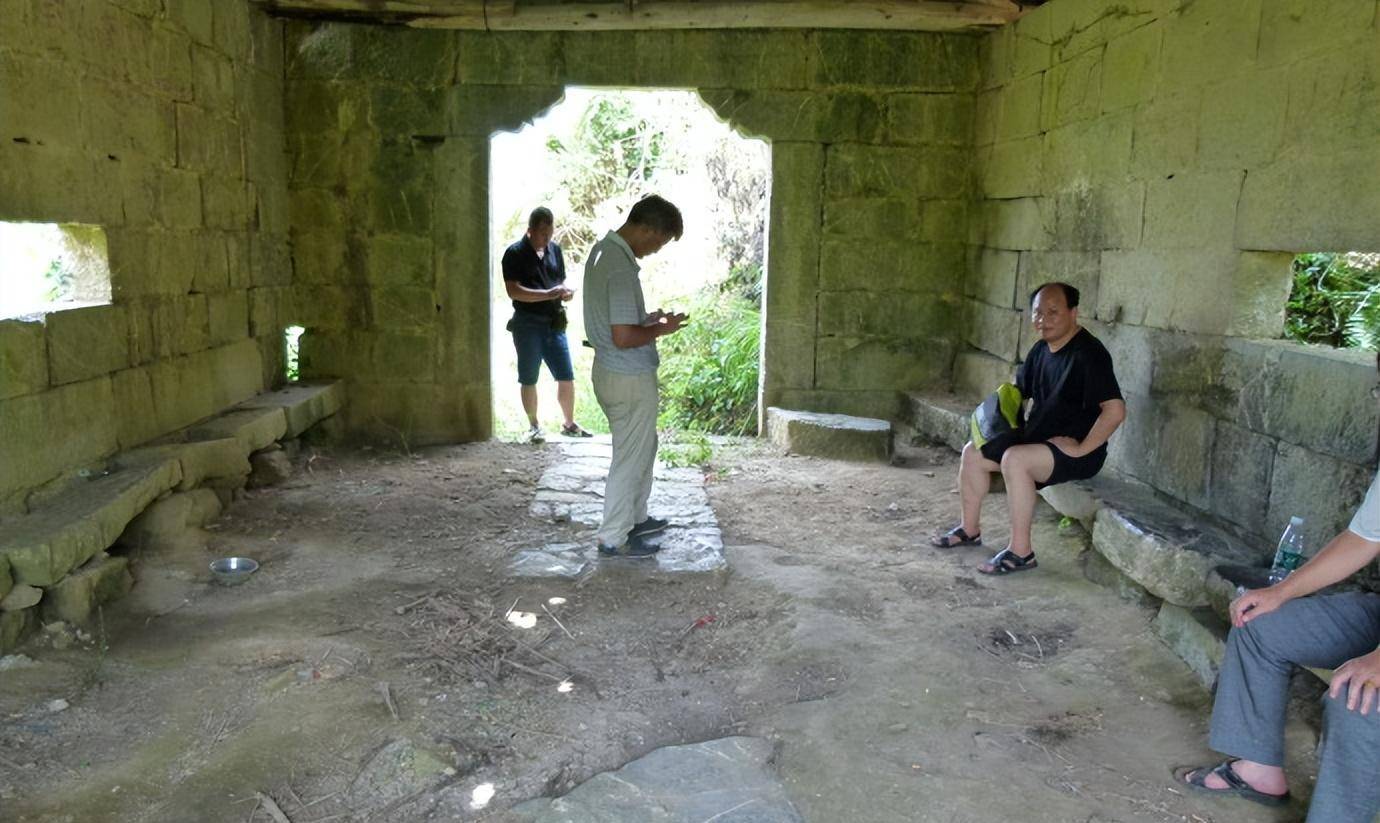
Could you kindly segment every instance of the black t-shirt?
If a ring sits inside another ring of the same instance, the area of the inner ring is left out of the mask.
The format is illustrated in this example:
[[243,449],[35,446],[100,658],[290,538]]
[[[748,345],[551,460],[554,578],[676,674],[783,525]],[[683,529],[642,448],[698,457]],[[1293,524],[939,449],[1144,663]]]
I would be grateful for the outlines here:
[[[519,285],[536,290],[550,289],[565,282],[566,276],[560,247],[554,242],[548,244],[543,257],[539,258],[528,239],[524,237],[507,248],[502,259],[503,276],[505,281],[516,281]],[[560,310],[562,302],[559,298],[545,301],[533,302],[512,301],[515,310],[550,317],[556,315]]]
[[1040,442],[1056,436],[1068,436],[1080,441],[1087,436],[1099,415],[1101,402],[1122,398],[1110,354],[1100,341],[1085,329],[1081,329],[1057,352],[1052,353],[1043,339],[1034,345],[1017,371],[1016,383],[1023,397],[1034,400],[1020,439],[1028,442]]

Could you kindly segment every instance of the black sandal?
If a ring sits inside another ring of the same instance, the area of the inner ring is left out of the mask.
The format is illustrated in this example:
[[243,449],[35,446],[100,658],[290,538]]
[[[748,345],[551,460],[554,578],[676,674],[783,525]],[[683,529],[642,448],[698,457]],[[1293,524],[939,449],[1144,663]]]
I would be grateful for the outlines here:
[[[1214,766],[1181,767],[1173,772],[1176,782],[1202,792],[1223,796],[1240,797],[1263,805],[1275,807],[1287,804],[1291,797],[1288,791],[1281,795],[1260,792],[1252,787],[1230,767],[1239,758],[1230,758]],[[1224,788],[1213,788],[1206,785],[1206,779],[1211,774],[1216,774],[1228,785]]]
[[1025,557],[1015,554],[1008,546],[989,559],[985,565],[990,566],[990,570],[979,566],[978,571],[984,574],[999,576],[1033,569],[1038,567],[1033,551]]
[[931,546],[944,549],[970,545],[980,546],[982,542],[981,535],[969,535],[959,524],[941,535],[936,535],[930,539]]

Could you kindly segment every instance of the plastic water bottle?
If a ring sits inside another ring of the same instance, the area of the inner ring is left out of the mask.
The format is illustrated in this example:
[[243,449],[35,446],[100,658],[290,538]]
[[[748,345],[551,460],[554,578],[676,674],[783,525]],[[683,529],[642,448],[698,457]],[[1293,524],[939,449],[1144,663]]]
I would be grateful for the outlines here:
[[1281,582],[1303,563],[1305,556],[1302,528],[1304,521],[1302,517],[1293,516],[1279,542],[1268,578],[1271,585]]

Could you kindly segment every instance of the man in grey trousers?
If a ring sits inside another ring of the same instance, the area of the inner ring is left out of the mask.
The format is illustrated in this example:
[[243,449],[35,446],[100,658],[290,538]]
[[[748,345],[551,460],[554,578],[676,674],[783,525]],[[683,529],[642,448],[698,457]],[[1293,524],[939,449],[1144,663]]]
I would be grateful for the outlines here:
[[[1290,799],[1283,767],[1284,725],[1290,675],[1296,666],[1336,669],[1324,701],[1324,726],[1318,776],[1307,819],[1311,823],[1371,823],[1380,807],[1380,595],[1360,592],[1314,597],[1306,596],[1347,578],[1380,556],[1380,474],[1348,526],[1317,555],[1279,584],[1245,593],[1230,605],[1232,625],[1215,698],[1209,741],[1212,748],[1231,756],[1217,766],[1178,769],[1175,779],[1189,787],[1208,792],[1242,797],[1268,805],[1281,805]],[[1380,385],[1371,394],[1380,399]]]
[[650,556],[659,548],[643,539],[668,527],[667,521],[650,516],[647,508],[656,456],[659,395],[657,377],[659,362],[656,339],[679,331],[687,315],[646,311],[637,260],[656,252],[683,233],[682,217],[675,205],[653,194],[635,203],[623,225],[592,246],[584,278],[584,316],[586,335],[595,352],[591,376],[595,395],[608,420],[612,438],[612,459],[605,490],[603,519],[597,535],[599,552],[609,556]]

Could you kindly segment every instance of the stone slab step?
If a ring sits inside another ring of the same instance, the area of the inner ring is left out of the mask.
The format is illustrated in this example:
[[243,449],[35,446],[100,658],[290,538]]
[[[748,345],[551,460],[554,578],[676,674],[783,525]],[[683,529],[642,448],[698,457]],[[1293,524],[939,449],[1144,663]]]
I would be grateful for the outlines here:
[[266,409],[279,408],[283,410],[286,422],[284,437],[295,438],[314,425],[339,411],[344,406],[345,392],[343,383],[339,381],[292,384],[281,389],[263,393],[240,404],[239,409]]
[[1225,650],[1225,641],[1229,626],[1213,610],[1206,608],[1188,609],[1165,601],[1161,606],[1153,623],[1156,633],[1189,667],[1207,689],[1211,690],[1215,685]]
[[892,455],[892,428],[890,422],[880,419],[782,409],[777,407],[768,407],[766,422],[767,434],[771,441],[790,453],[845,460],[889,462]]
[[79,483],[57,497],[27,514],[6,521],[0,532],[0,554],[7,556],[15,583],[45,587],[53,585],[69,572],[114,543],[130,521],[163,493],[175,487],[181,481],[180,464],[175,459],[163,458],[143,463],[133,462],[117,464],[113,471]]
[[937,395],[908,393],[906,406],[909,417],[909,423],[919,435],[931,441],[945,444],[960,452],[969,439],[969,417],[979,401],[975,399],[970,400],[954,395]]
[[66,576],[54,586],[47,589],[41,607],[45,622],[60,620],[79,625],[87,623],[98,606],[127,594],[133,586],[133,580],[128,570],[129,561],[128,557],[112,557],[101,552],[80,569]]
[[189,427],[187,431],[189,440],[211,440],[233,438],[245,448],[246,454],[263,449],[283,438],[287,430],[287,418],[283,407],[273,406],[264,408],[235,408]]

